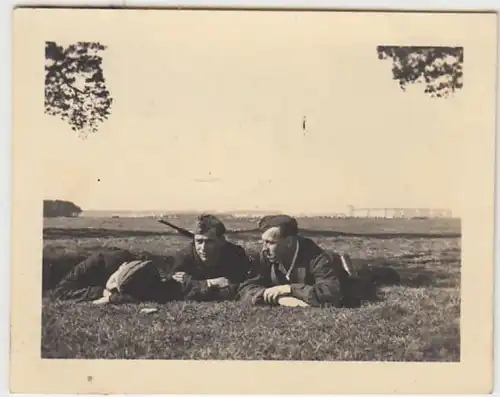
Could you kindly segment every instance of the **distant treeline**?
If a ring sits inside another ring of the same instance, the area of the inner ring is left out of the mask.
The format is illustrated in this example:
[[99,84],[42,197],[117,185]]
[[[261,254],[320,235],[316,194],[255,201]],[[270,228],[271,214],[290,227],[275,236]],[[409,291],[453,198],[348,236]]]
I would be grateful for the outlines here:
[[80,215],[82,211],[80,207],[73,203],[69,201],[59,200],[44,200],[43,207],[44,217],[76,217]]

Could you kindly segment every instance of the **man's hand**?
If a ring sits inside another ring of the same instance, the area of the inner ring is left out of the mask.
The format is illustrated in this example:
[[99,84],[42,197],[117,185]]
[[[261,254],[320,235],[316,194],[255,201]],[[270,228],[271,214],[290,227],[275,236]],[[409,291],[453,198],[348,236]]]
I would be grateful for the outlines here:
[[208,287],[216,286],[220,288],[223,288],[229,286],[229,281],[227,278],[223,277],[218,277],[220,278],[208,279],[207,281]]
[[269,303],[276,304],[279,297],[290,295],[291,291],[291,289],[290,285],[278,285],[280,286],[276,286],[268,288],[264,291],[263,296],[265,302]]
[[180,283],[184,283],[185,282],[187,278],[187,274],[184,272],[177,272],[173,274],[172,279]]
[[288,307],[309,307],[310,305],[303,301],[294,297],[290,296],[281,296],[283,297],[279,297],[277,301],[278,305]]
[[101,298],[97,299],[91,302],[95,305],[101,305],[108,304],[109,302],[109,296],[104,296]]

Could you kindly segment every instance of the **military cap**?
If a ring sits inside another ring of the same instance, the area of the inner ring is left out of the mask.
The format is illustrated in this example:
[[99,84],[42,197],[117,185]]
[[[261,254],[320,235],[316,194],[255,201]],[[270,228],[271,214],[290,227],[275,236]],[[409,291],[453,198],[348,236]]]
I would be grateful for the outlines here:
[[132,261],[123,263],[117,271],[110,278],[106,286],[108,289],[112,289],[114,285],[120,292],[127,291],[132,284],[136,285],[137,276],[146,274],[145,270],[151,269],[152,260],[136,260]]
[[275,227],[280,227],[280,233],[282,237],[294,236],[298,234],[298,224],[295,218],[287,215],[269,215],[263,217],[259,222],[259,228],[262,233],[270,228]]
[[207,214],[203,214],[197,218],[195,227],[194,232],[196,234],[205,234],[214,231],[217,236],[220,237],[226,233],[226,229],[223,223],[216,217],[212,215]]

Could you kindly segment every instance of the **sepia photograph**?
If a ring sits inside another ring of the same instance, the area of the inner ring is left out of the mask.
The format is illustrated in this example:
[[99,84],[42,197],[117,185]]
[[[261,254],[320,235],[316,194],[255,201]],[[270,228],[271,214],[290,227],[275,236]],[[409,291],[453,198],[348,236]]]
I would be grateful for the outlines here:
[[[495,102],[497,26],[496,14],[200,9],[135,10],[20,8],[14,12],[14,168],[12,352],[13,379],[19,391],[106,392],[171,392],[162,379],[147,389],[135,375],[168,365],[184,380],[192,363],[219,392],[214,373],[234,381],[237,368],[254,378],[247,383],[271,392],[305,392],[304,373],[319,377],[346,368],[338,391],[459,392],[450,382],[475,369],[482,374],[462,385],[465,390],[487,392],[491,385]],[[352,376],[360,371],[348,363],[379,365],[367,368],[367,386],[353,385]],[[47,370],[34,384],[21,380],[24,365]],[[118,386],[108,378],[122,363],[132,378]],[[272,365],[265,376],[269,389],[255,382],[264,362]],[[416,370],[396,365],[433,363],[443,365]],[[333,392],[335,387],[328,382],[308,392]],[[293,379],[282,387],[275,377],[282,372]],[[49,378],[68,374],[66,381],[49,385]],[[175,391],[190,392],[195,385],[182,384]],[[287,363],[322,367],[283,367]]]

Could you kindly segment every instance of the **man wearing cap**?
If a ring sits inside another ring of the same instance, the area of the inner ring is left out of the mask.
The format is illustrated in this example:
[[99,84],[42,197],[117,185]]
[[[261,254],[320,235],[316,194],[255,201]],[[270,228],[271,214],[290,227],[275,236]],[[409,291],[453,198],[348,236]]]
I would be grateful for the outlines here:
[[274,215],[263,217],[258,224],[261,232],[262,248],[251,275],[239,288],[239,297],[242,301],[255,305],[263,304],[289,306],[338,307],[342,306],[343,297],[341,281],[344,273],[353,271],[342,256],[335,253],[327,253],[310,239],[300,236],[297,221],[288,215]]
[[226,229],[223,223],[215,216],[208,214],[203,214],[197,218],[193,241],[187,246],[179,251],[174,258],[174,263],[171,270],[171,278],[179,283],[182,289],[182,295],[185,300],[206,301],[214,301],[231,300],[236,297],[239,284],[245,280],[250,269],[251,263],[243,247],[227,241],[225,237]]

